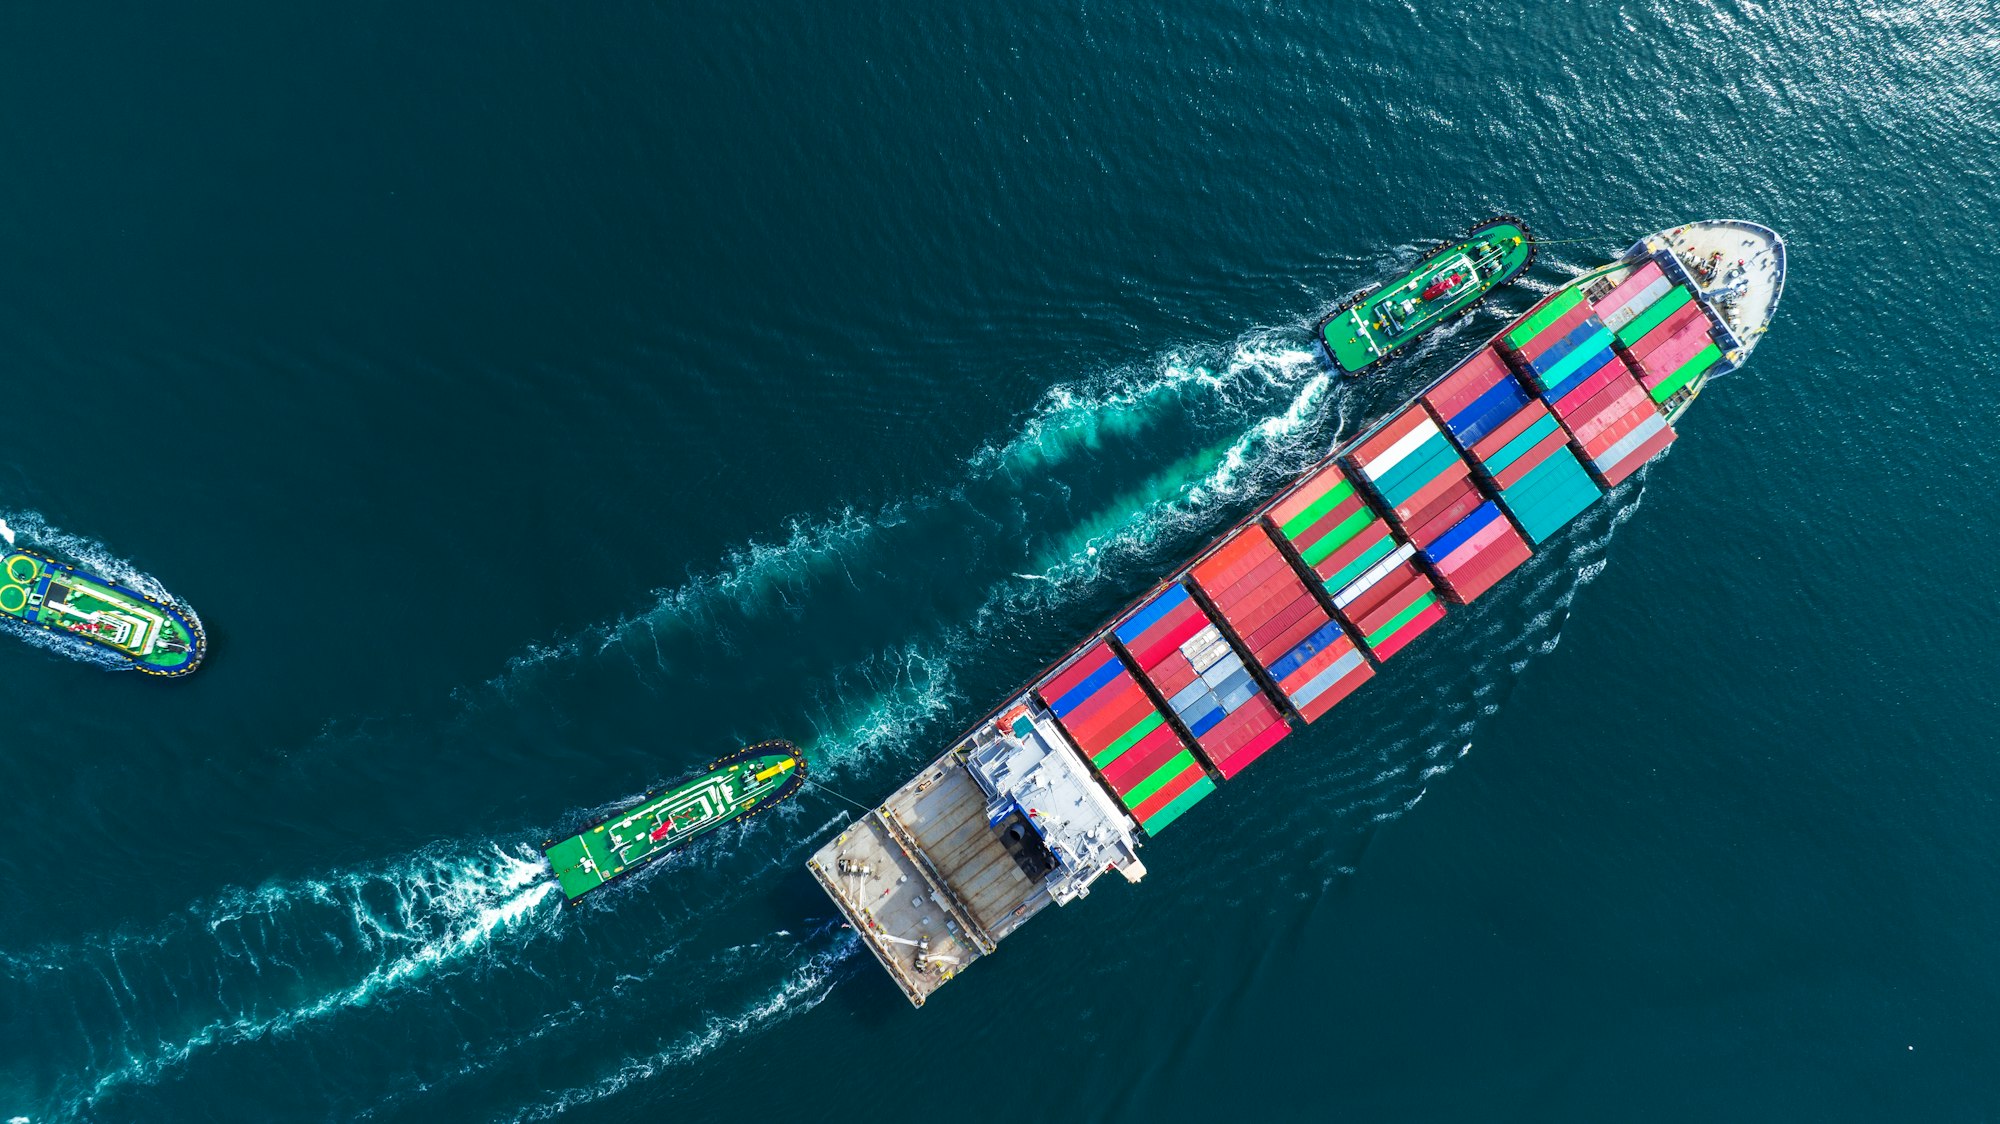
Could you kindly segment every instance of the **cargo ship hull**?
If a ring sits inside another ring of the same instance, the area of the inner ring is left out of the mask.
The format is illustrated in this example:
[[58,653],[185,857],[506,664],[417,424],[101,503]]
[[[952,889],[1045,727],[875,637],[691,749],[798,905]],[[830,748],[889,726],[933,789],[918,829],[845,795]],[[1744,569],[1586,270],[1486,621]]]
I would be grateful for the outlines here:
[[1115,871],[1134,883],[1146,873],[1137,851],[1299,728],[1317,722],[1442,619],[1492,591],[1577,516],[1673,443],[1673,426],[1712,379],[1741,367],[1768,327],[1785,279],[1783,240],[1754,222],[1691,223],[1644,237],[1616,260],[1567,282],[1405,403],[1328,455],[961,735],[944,754],[817,850],[807,866],[908,1000],[917,1006],[1039,911],[1084,897],[1099,876]]
[[208,639],[199,617],[183,605],[154,596],[32,550],[15,547],[0,553],[0,619],[77,640],[142,672],[163,677],[177,677],[191,674],[205,657]]
[[702,773],[686,777],[647,795],[641,802],[566,839],[545,843],[544,853],[567,900],[573,903],[589,893],[683,847],[725,825],[749,819],[793,797],[806,781],[806,764],[797,747],[786,741],[771,741],[744,748],[715,761]]

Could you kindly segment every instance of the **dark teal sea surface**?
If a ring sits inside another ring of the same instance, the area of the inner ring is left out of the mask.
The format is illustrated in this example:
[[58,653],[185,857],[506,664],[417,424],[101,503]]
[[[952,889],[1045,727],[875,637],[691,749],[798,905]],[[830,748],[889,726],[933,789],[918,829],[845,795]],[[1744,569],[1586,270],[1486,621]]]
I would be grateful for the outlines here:
[[[0,638],[0,1122],[1030,1120],[1990,1121],[2000,1117],[2000,728],[1994,237],[2000,221],[2000,42],[1989,6],[1963,3],[1283,4],[273,4],[11,5],[0,16],[0,513],[25,539],[162,582],[203,614],[215,649],[192,680],[163,683]],[[1776,323],[1747,370],[1709,386],[1672,449],[1509,580],[1146,847],[1148,875],[1042,917],[913,1012],[804,872],[804,859],[853,809],[819,792],[564,910],[535,845],[745,741],[793,737],[839,794],[878,800],[1013,688],[1306,464],[1564,280],[1658,228],[1708,216],[1757,219],[1789,238],[1791,274]],[[1328,381],[1304,349],[1315,318],[1439,238],[1505,210],[1550,239],[1528,277],[1369,382]]]

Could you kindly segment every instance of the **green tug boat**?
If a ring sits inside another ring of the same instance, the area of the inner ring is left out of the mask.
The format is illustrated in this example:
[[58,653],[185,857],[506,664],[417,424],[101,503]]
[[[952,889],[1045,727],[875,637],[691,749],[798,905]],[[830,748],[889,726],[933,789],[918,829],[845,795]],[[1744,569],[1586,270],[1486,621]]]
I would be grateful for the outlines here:
[[1323,361],[1349,375],[1358,375],[1386,359],[1450,317],[1465,312],[1526,269],[1535,257],[1535,243],[1524,223],[1510,216],[1499,216],[1474,226],[1461,240],[1437,246],[1412,270],[1389,285],[1363,291],[1318,324],[1316,347]]
[[109,655],[143,673],[175,678],[192,673],[206,655],[207,638],[199,618],[189,609],[168,599],[154,596],[32,550],[10,547],[0,551],[0,619],[70,638]]
[[544,852],[567,899],[571,902],[650,861],[681,848],[722,825],[748,819],[792,797],[804,786],[807,770],[803,754],[790,741],[774,740],[744,748],[713,762],[705,772],[683,779],[647,796],[643,802],[562,841],[545,843]]

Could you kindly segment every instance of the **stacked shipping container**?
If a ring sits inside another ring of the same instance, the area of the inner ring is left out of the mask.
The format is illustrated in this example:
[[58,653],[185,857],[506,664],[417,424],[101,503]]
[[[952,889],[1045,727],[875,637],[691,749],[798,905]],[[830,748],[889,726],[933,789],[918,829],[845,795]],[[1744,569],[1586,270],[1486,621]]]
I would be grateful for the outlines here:
[[[1615,487],[1674,438],[1653,402],[1612,345],[1632,332],[1635,339],[1671,318],[1677,332],[1688,316],[1701,317],[1699,306],[1687,300],[1685,289],[1670,287],[1651,307],[1664,310],[1656,317],[1651,309],[1626,317],[1631,301],[1612,306],[1625,325],[1614,332],[1598,315],[1577,286],[1563,290],[1503,336],[1502,345],[1553,410],[1605,484]],[[1657,287],[1650,279],[1634,293]],[[1642,281],[1643,267],[1627,283]]]
[[[1420,401],[1460,448],[1474,449],[1491,436],[1509,427],[1526,411],[1541,408],[1513,376],[1497,352],[1490,348],[1480,351],[1445,376]],[[1418,544],[1444,582],[1446,594],[1461,604],[1472,600],[1529,558],[1532,550],[1493,503],[1483,501],[1444,534]],[[1551,433],[1542,437],[1560,446],[1561,436]],[[1498,476],[1493,467],[1481,462],[1490,475]],[[1516,472],[1507,479],[1510,484],[1521,474]]]
[[1194,737],[1204,756],[1228,779],[1290,731],[1276,707],[1266,698],[1241,656],[1185,589],[1176,583],[1141,606],[1113,627],[1115,637]]
[[[1369,483],[1400,525],[1423,542],[1435,541],[1484,501],[1450,441],[1421,405],[1413,405],[1387,422],[1345,457],[1351,471]],[[1328,587],[1336,608],[1378,660],[1388,658],[1445,615],[1435,587],[1415,561],[1418,543],[1401,540],[1395,548],[1343,588]]]
[[[1317,718],[1367,676],[1349,674],[1366,662],[1293,570],[1262,522],[1252,522],[1225,541],[1191,571],[1191,575],[1255,659],[1275,679],[1296,710],[1309,720]],[[1344,679],[1349,680],[1342,691],[1331,689]]]
[[[1311,722],[1375,673],[1342,621],[1383,661],[1445,616],[1439,593],[1461,603],[1474,599],[1528,559],[1533,550],[1602,494],[1574,450],[1614,485],[1674,439],[1655,406],[1720,359],[1721,352],[1699,304],[1650,262],[1594,303],[1573,287],[1554,295],[1457,368],[1336,463],[1322,467],[1210,552],[1187,575],[1234,631],[1233,640],[1182,583],[1167,587],[1113,627],[1116,643],[1170,707],[1179,727],[1147,695],[1108,640],[1101,640],[1037,687],[1037,693],[1142,826],[1155,833],[1215,789],[1196,754],[1229,779],[1289,733],[1289,725],[1260,687],[1238,643]],[[1283,543],[1319,578],[1340,619],[1331,619],[1284,554]],[[1440,589],[1417,563],[1419,552],[1444,582]]]
[[1663,403],[1722,358],[1723,348],[1715,338],[1712,325],[1699,304],[1686,289],[1673,286],[1655,263],[1650,261],[1594,304],[1601,318],[1612,327],[1654,402]]
[[1420,547],[1428,546],[1485,501],[1455,447],[1423,405],[1413,405],[1394,418],[1347,457],[1349,464],[1373,486],[1406,538]]
[[1112,791],[1147,832],[1155,834],[1216,788],[1188,747],[1120,661],[1107,642],[1099,641],[1061,670],[1038,685],[1035,691],[1079,748],[1091,760]]
[[1399,546],[1389,526],[1359,494],[1338,465],[1327,465],[1300,484],[1273,508],[1268,518],[1331,592],[1341,590]]

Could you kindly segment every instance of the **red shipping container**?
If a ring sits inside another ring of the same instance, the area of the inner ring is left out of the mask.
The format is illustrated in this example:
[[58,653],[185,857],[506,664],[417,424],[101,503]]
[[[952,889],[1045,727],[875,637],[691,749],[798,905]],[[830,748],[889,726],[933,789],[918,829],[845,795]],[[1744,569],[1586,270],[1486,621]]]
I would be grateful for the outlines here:
[[1262,735],[1271,727],[1286,729],[1279,712],[1262,693],[1254,696],[1198,740],[1211,762],[1221,767],[1226,760]]
[[1576,402],[1567,412],[1558,411],[1559,418],[1573,430],[1578,426],[1588,423],[1591,419],[1601,416],[1606,406],[1639,387],[1636,378],[1630,374],[1629,369],[1620,364],[1615,375],[1607,381],[1587,399]]
[[1455,489],[1457,483],[1469,476],[1470,470],[1460,459],[1453,459],[1440,468],[1435,476],[1393,509],[1395,517],[1407,527],[1409,518],[1422,511],[1440,496]]
[[1684,331],[1692,322],[1699,321],[1706,329],[1707,321],[1697,303],[1691,300],[1651,329],[1628,349],[1634,359],[1640,360]]
[[[1260,566],[1277,557],[1275,548],[1266,536],[1260,524],[1253,524],[1191,570],[1196,583],[1213,595],[1221,594]],[[1250,538],[1252,531],[1258,538]]]
[[1198,580],[1212,573],[1256,552],[1262,544],[1254,526],[1246,526],[1216,545],[1193,571]]
[[1553,405],[1557,415],[1564,420],[1569,420],[1606,388],[1621,377],[1630,378],[1630,369],[1614,355],[1614,359]]
[[1665,377],[1714,342],[1706,319],[1697,324],[1691,324],[1679,334],[1643,358],[1641,365],[1643,370]]
[[1289,733],[1289,728],[1284,722],[1276,722],[1262,730],[1244,745],[1233,750],[1225,760],[1216,764],[1225,779],[1233,778]]
[[1300,533],[1293,541],[1295,548],[1302,552],[1309,549],[1324,535],[1332,531],[1363,510],[1365,505],[1358,494],[1354,494],[1322,515]]
[[1284,572],[1270,575],[1254,590],[1244,592],[1233,601],[1220,606],[1240,634],[1246,635],[1269,620],[1271,616],[1305,594],[1303,586],[1288,569]]
[[1098,698],[1072,712],[1064,721],[1080,740],[1089,740],[1099,747],[1115,740],[1155,709],[1145,693],[1135,688],[1129,691],[1101,692],[1111,696],[1099,704]]
[[1410,540],[1420,547],[1428,547],[1484,501],[1484,497],[1470,479],[1460,480],[1452,491],[1439,497],[1408,523]]
[[1378,521],[1314,565],[1314,570],[1324,579],[1339,573],[1385,539],[1392,538],[1387,523]]
[[1512,534],[1511,525],[1503,518],[1495,518],[1475,536],[1464,543],[1437,564],[1437,570],[1448,579],[1462,571],[1477,566],[1481,561],[1482,555],[1499,544],[1500,540]]
[[1419,406],[1413,406],[1394,418],[1372,437],[1358,447],[1348,457],[1355,464],[1366,465],[1385,453],[1399,441],[1420,428],[1435,425],[1428,413]]
[[1445,610],[1441,604],[1434,604],[1415,617],[1393,636],[1387,639],[1381,646],[1373,649],[1377,659],[1385,661],[1401,650],[1419,635],[1444,618]]
[[1074,729],[1081,728],[1106,709],[1121,705],[1121,700],[1141,699],[1145,697],[1136,685],[1114,680],[1074,707],[1064,719]]
[[1622,390],[1618,398],[1603,403],[1591,419],[1576,424],[1571,427],[1579,442],[1587,447],[1599,434],[1636,410],[1650,403],[1650,399],[1643,387],[1634,382],[1629,387]]
[[1096,673],[1105,663],[1115,661],[1116,657],[1106,643],[1100,641],[1067,668],[1053,676],[1036,690],[1044,702],[1051,705],[1073,688]]
[[1276,639],[1260,657],[1260,662],[1268,666],[1287,655],[1291,650],[1332,620],[1322,612],[1307,616],[1294,623],[1285,633]]
[[[1264,584],[1275,578],[1291,579],[1290,566],[1273,550],[1267,555],[1256,558],[1254,566],[1234,577],[1226,586],[1212,587],[1204,584],[1203,589],[1219,604],[1239,601],[1261,590]],[[1247,560],[1237,566],[1247,565],[1251,560]]]
[[1559,319],[1539,333],[1519,353],[1525,362],[1534,363],[1595,315],[1588,302],[1580,301]]
[[1434,589],[1428,579],[1413,572],[1412,579],[1401,586],[1393,595],[1370,607],[1367,612],[1351,617],[1358,632],[1365,637],[1382,628],[1427,593]]
[[1114,790],[1122,793],[1128,791],[1180,753],[1186,747],[1170,723],[1164,723],[1102,769],[1104,777]]
[[1189,662],[1183,657],[1177,655],[1160,663],[1145,673],[1146,677],[1163,696],[1170,699],[1195,681],[1197,676]]
[[1093,742],[1093,748],[1100,748],[1116,740],[1156,709],[1144,693],[1135,687],[1129,693],[1119,692],[1120,696],[1086,716],[1065,722],[1080,740]]
[[1125,648],[1143,667],[1149,662],[1140,654],[1160,648],[1164,643],[1169,651],[1208,623],[1195,604],[1189,600],[1156,622]]
[[1300,621],[1317,618],[1324,624],[1324,614],[1315,599],[1306,595],[1301,595],[1293,601],[1275,608],[1255,630],[1244,635],[1245,643],[1261,662],[1268,662],[1263,654],[1273,643],[1293,629]]
[[1658,417],[1658,412],[1649,399],[1636,405],[1597,433],[1590,441],[1585,443],[1585,452],[1593,461],[1601,457],[1632,432],[1649,420]]
[[1127,649],[1140,666],[1148,669],[1172,655],[1183,645],[1211,623],[1204,615],[1197,613],[1186,618],[1172,629],[1151,642],[1145,649]]
[[1677,436],[1670,428],[1665,428],[1611,468],[1601,470],[1612,487],[1622,482],[1675,440]]
[[1373,668],[1364,661],[1362,665],[1326,688],[1309,702],[1297,708],[1302,717],[1309,722],[1316,721],[1335,705],[1347,697],[1363,683],[1374,676]]
[[1133,809],[1133,816],[1142,823],[1170,804],[1207,775],[1197,768],[1191,768],[1179,774]]
[[1281,526],[1309,507],[1346,478],[1344,471],[1336,464],[1329,464],[1316,472],[1298,485],[1275,504],[1269,514],[1273,522]]
[[1464,409],[1509,375],[1508,368],[1493,349],[1487,348],[1477,353],[1441,380],[1438,385],[1424,395],[1425,402],[1432,406],[1440,422]]
[[1530,404],[1522,409],[1496,429],[1471,447],[1471,453],[1483,463],[1497,455],[1502,449],[1548,414],[1547,409],[1538,401],[1531,400]]
[[1386,573],[1367,589],[1340,608],[1344,619],[1353,622],[1384,601],[1393,597],[1417,576],[1417,572],[1410,562],[1404,562]]
[[1532,552],[1516,538],[1510,542],[1503,541],[1483,552],[1478,562],[1447,578],[1450,591],[1460,603],[1469,603],[1529,559]]
[[1629,406],[1619,406],[1620,402],[1634,394],[1644,394],[1643,387],[1631,376],[1626,375],[1610,383],[1589,402],[1562,419],[1566,427],[1581,440],[1585,438],[1582,431],[1590,428],[1594,422],[1611,420],[1620,415]]
[[1601,316],[1609,316],[1641,293],[1655,281],[1665,276],[1656,262],[1649,260],[1621,282],[1601,301],[1593,303]]
[[1495,481],[1503,490],[1514,486],[1566,446],[1570,435],[1560,426],[1547,435],[1533,447],[1495,475]]

